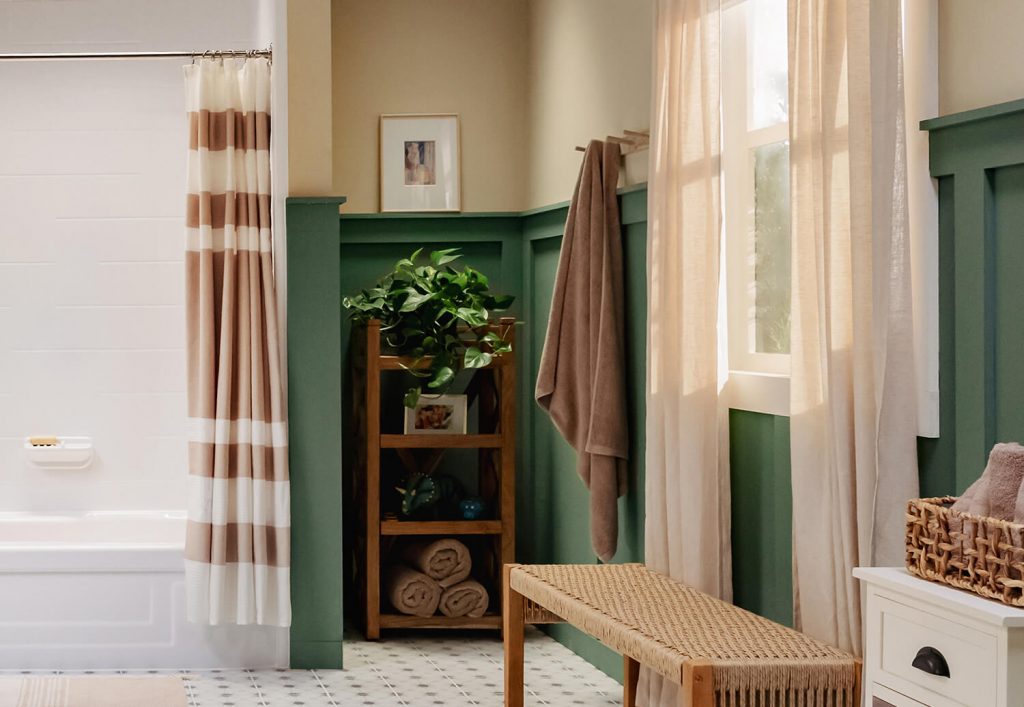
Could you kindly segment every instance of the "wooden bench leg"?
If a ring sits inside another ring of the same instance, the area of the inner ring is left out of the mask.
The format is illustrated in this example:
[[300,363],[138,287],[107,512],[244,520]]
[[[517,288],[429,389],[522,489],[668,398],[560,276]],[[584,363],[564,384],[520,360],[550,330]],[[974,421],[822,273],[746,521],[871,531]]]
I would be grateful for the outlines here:
[[525,601],[523,596],[510,587],[510,573],[515,565],[508,564],[503,567],[503,586],[502,591],[504,655],[504,707],[524,707],[524,637]]
[[629,656],[624,656],[624,682],[623,680],[624,692],[623,707],[636,707],[636,699],[639,676],[640,664]]
[[715,702],[713,680],[711,666],[706,664],[687,662],[683,667],[679,703],[680,707],[715,707]]
[[862,702],[862,690],[863,668],[862,659],[856,659],[855,664],[855,680],[853,705],[859,707]]

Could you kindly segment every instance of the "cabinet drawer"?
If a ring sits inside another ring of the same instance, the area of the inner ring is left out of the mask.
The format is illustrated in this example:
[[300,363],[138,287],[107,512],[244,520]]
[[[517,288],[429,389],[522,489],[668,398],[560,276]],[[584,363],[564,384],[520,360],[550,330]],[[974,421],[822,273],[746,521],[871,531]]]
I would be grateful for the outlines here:
[[[875,595],[873,610],[877,612],[880,643],[879,652],[871,659],[876,662],[877,680],[909,698],[934,706],[959,705],[978,707],[996,704],[998,665],[998,640],[996,636]],[[935,675],[911,665],[922,648],[931,648],[933,657],[940,656],[948,667],[949,677]]]
[[870,699],[868,703],[868,707],[927,707],[921,703],[910,699],[883,686],[876,683],[871,687]]

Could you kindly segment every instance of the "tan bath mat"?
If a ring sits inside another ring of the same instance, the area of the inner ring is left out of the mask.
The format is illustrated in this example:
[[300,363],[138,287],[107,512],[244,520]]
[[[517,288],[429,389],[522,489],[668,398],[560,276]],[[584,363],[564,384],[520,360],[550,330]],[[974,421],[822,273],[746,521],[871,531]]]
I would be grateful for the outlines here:
[[0,678],[0,707],[187,707],[186,689],[178,676],[143,677],[121,676],[19,676]]

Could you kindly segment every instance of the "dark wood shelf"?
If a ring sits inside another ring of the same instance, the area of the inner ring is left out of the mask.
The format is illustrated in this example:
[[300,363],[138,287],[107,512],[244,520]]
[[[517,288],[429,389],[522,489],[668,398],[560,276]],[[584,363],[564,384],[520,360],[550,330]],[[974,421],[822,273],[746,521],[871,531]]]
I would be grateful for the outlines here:
[[500,629],[502,625],[502,618],[500,614],[486,614],[482,617],[477,618],[467,617],[449,617],[442,615],[423,617],[400,614],[389,614],[381,613],[379,617],[380,627],[396,629],[401,628],[463,629]]
[[500,520],[458,520],[436,521],[405,521],[397,519],[384,519],[381,523],[380,534],[388,536],[423,535],[500,535],[502,531],[502,524]]
[[469,449],[500,448],[503,442],[501,434],[380,434],[380,448],[456,448]]

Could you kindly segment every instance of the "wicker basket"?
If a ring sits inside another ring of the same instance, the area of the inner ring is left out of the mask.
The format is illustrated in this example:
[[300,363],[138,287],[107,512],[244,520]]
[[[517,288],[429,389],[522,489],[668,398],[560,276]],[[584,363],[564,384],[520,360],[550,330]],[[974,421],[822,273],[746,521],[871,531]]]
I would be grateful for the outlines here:
[[981,596],[1015,606],[1024,606],[1024,525],[991,518],[952,511],[950,507],[956,497],[913,499],[908,504],[906,550],[906,566],[911,573],[919,577],[973,592]]

